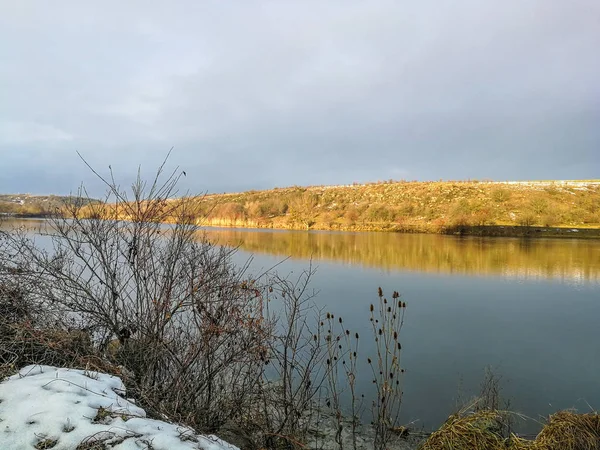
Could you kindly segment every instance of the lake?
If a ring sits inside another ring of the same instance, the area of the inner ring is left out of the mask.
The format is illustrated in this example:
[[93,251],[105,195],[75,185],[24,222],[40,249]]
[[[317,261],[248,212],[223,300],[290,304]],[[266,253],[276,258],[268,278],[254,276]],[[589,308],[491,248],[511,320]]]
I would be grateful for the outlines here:
[[[486,366],[491,366],[502,379],[503,394],[512,409],[536,420],[560,409],[574,407],[583,412],[600,406],[600,240],[483,238],[414,234],[305,232],[264,230],[206,229],[207,237],[217,243],[239,246],[238,261],[254,256],[253,267],[266,269],[289,257],[277,270],[284,274],[291,271],[298,274],[312,263],[318,267],[312,286],[319,291],[316,302],[337,315],[342,315],[349,328],[368,335],[369,304],[377,301],[377,289],[380,285],[389,296],[396,289],[407,304],[405,324],[401,334],[405,372],[402,420],[429,428],[439,426],[455,408],[459,399],[466,400],[477,393]],[[517,424],[520,431],[533,434],[540,426],[534,421]],[[372,377],[365,375],[363,390],[367,390]]]
[[[517,425],[520,431],[533,434],[540,426],[534,421],[559,409],[574,407],[583,412],[600,405],[600,240],[483,238],[383,233],[345,233],[226,229],[205,229],[206,236],[215,243],[239,247],[235,260],[241,264],[253,256],[251,270],[258,271],[276,266],[279,273],[297,275],[312,264],[318,268],[311,285],[319,293],[314,302],[341,317],[348,327],[364,336],[369,334],[369,305],[377,301],[377,289],[380,285],[389,296],[396,289],[407,304],[405,323],[401,333],[403,366],[405,370],[402,421],[429,429],[440,425],[455,408],[458,401],[468,399],[477,393],[486,367],[491,366],[502,379],[504,399],[510,400],[510,409],[535,419]],[[359,376],[359,392],[370,393],[371,376]],[[371,349],[361,348],[366,356]]]

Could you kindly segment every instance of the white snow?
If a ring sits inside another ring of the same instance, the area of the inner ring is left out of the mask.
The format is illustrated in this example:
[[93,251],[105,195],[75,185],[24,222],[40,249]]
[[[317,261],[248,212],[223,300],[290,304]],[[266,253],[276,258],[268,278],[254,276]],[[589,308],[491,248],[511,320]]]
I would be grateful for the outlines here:
[[207,450],[239,450],[212,435],[203,436],[186,427],[147,418],[144,410],[125,398],[125,387],[120,378],[102,373],[37,365],[24,367],[19,373],[0,383],[0,449],[5,450],[37,449],[70,450],[101,442],[108,448],[119,450],[153,449],[158,450],[202,449]]

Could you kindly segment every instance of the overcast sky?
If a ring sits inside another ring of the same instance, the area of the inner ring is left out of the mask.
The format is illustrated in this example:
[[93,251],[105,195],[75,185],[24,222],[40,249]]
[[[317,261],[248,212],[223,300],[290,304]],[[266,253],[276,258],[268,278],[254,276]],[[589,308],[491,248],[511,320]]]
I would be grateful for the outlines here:
[[200,1],[122,1],[0,0],[0,192],[67,193],[84,181],[97,193],[98,184],[76,155],[77,150],[103,174],[110,163],[122,179],[129,179],[140,165],[150,173],[173,145],[170,167],[178,165],[188,173],[182,188],[200,192],[234,191],[292,185],[347,183],[391,179],[425,180],[474,178],[499,180],[600,178],[600,0],[480,0],[358,1],[348,0]]

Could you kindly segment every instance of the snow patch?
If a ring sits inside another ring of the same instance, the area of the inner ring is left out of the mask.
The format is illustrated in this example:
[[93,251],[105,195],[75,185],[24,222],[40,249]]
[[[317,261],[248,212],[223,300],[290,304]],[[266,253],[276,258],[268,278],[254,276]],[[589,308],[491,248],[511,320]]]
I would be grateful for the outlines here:
[[107,447],[117,450],[133,450],[151,448],[155,450],[201,449],[206,450],[240,450],[212,435],[204,436],[187,427],[147,418],[144,410],[125,398],[125,387],[120,378],[102,373],[37,365],[26,367],[0,384],[0,449],[47,449],[62,450],[91,447],[95,443],[104,443]]

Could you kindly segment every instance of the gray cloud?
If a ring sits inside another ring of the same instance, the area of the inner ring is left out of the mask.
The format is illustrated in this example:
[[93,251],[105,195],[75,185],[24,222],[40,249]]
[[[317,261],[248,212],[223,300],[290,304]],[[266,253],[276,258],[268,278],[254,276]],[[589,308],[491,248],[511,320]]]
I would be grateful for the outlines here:
[[176,147],[170,164],[181,166],[188,174],[183,187],[196,191],[230,191],[297,184],[324,184],[385,179],[509,179],[590,178],[600,176],[600,115],[600,5],[597,1],[549,2],[545,0],[482,2],[476,0],[407,2],[395,1],[251,1],[101,2],[56,1],[51,3],[25,0],[18,2],[0,1],[0,191],[70,192],[83,180],[100,189],[76,155],[78,149],[92,165],[104,171],[110,163],[126,179],[141,165],[149,170],[157,165],[172,145]]

